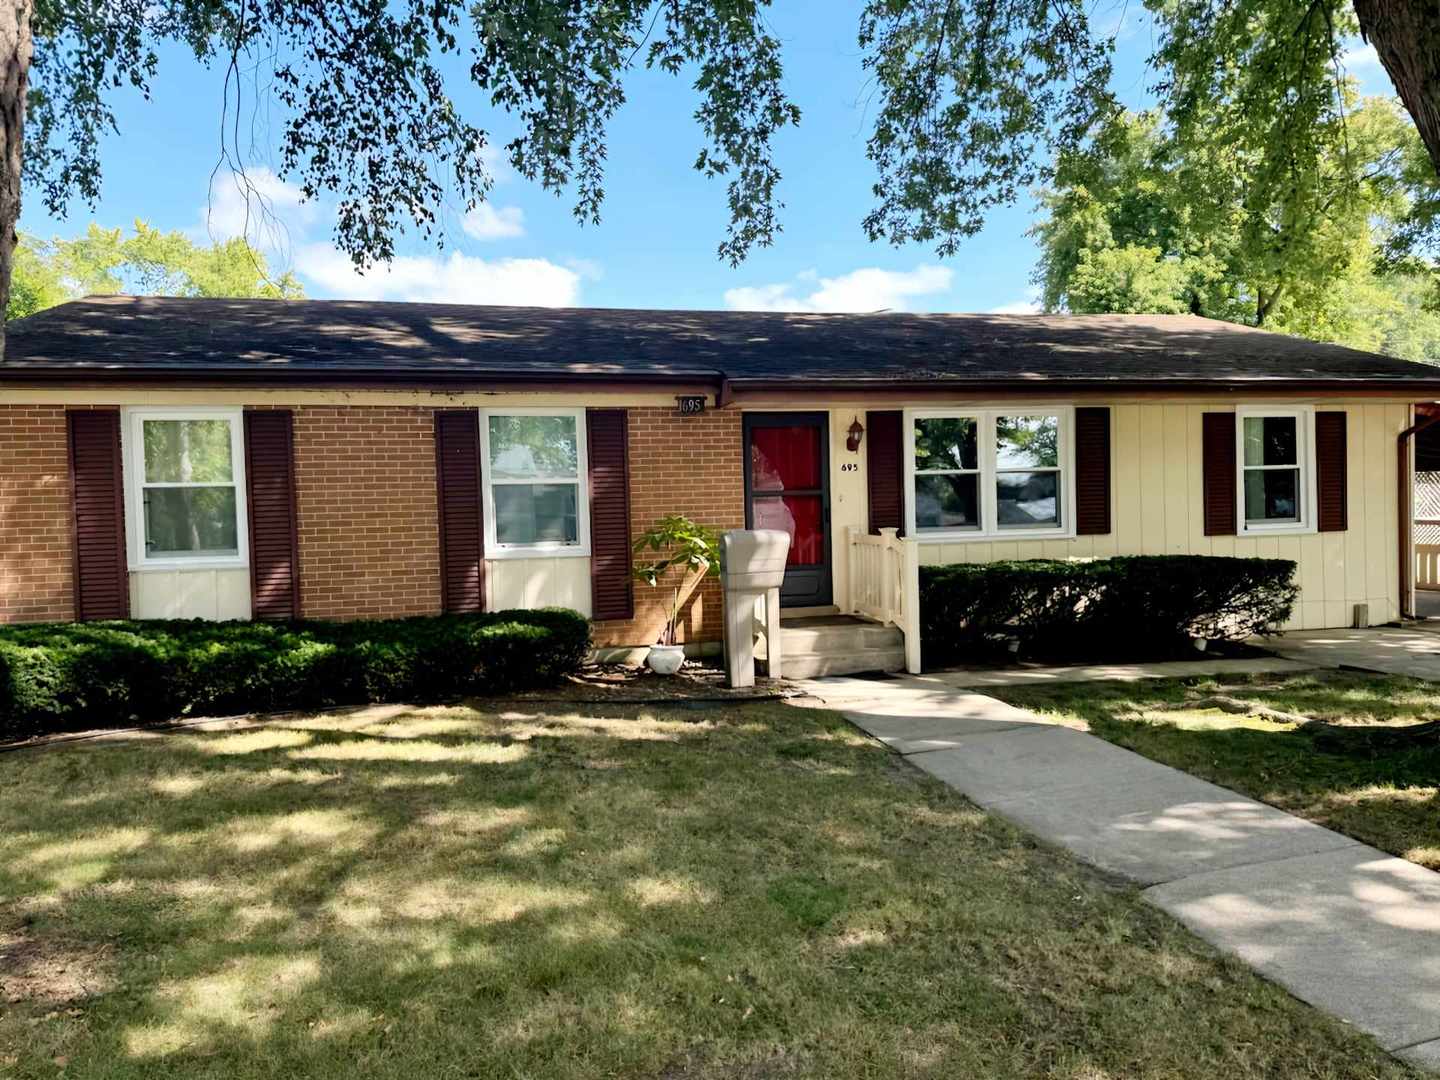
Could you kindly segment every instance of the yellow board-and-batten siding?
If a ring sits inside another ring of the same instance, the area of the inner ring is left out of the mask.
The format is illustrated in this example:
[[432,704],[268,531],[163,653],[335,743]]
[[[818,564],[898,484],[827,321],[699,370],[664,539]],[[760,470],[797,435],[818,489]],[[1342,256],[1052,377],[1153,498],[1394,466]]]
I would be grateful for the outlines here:
[[1318,629],[1350,626],[1355,604],[1368,604],[1371,625],[1399,618],[1397,469],[1396,438],[1409,424],[1410,405],[1394,402],[1347,404],[1319,401],[1316,407],[1347,412],[1349,525],[1345,532],[1209,537],[1203,532],[1201,420],[1205,412],[1234,411],[1237,403],[1120,403],[1112,405],[1112,532],[1107,535],[1031,541],[921,541],[921,562],[929,565],[1034,558],[1084,558],[1136,554],[1174,554],[1282,558],[1296,562],[1301,595],[1288,629]]

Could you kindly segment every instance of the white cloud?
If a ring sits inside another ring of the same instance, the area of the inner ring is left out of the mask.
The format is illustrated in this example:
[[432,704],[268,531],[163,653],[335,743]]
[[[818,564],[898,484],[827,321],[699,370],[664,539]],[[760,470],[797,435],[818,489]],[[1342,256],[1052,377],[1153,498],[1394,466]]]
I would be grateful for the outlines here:
[[479,156],[483,167],[489,174],[493,183],[498,185],[508,183],[515,179],[516,175],[510,164],[507,150],[502,146],[498,146],[492,143],[487,143],[480,151]]
[[1040,301],[1040,290],[1036,288],[1031,288],[1024,299],[1015,301],[990,309],[988,313],[1007,315],[1038,314],[1043,310]]
[[1358,42],[1341,54],[1340,61],[1341,66],[1344,70],[1349,71],[1368,69],[1382,69],[1381,63],[1373,45]]
[[378,264],[361,273],[347,256],[330,244],[312,244],[297,251],[296,270],[321,291],[344,299],[413,301],[538,306],[568,306],[578,303],[580,274],[544,259],[529,258],[483,259],[453,251],[448,257],[401,256],[386,264]]
[[281,179],[266,166],[246,168],[243,178],[224,168],[217,172],[210,186],[207,205],[199,209],[201,224],[197,231],[205,238],[221,241],[244,236],[257,246],[268,251],[286,250],[292,228],[302,235],[316,217],[316,205],[304,201],[300,188]]
[[951,285],[954,271],[937,265],[921,265],[910,271],[891,271],[874,268],[862,268],[834,278],[819,277],[813,270],[800,273],[793,282],[732,288],[723,296],[727,307],[736,310],[817,312],[869,312],[883,310],[911,310],[913,298],[947,292]]
[[486,201],[478,205],[463,218],[462,225],[465,233],[478,240],[486,241],[519,237],[525,234],[523,209],[513,206],[495,207]]

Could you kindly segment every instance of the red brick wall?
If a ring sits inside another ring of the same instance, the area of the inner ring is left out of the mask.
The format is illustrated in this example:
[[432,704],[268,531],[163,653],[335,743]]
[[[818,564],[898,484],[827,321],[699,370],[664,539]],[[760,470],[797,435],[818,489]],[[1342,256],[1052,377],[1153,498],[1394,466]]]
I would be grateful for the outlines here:
[[[432,409],[408,406],[307,406],[295,408],[295,452],[303,616],[338,619],[436,613],[441,609]],[[73,619],[73,560],[65,410],[64,406],[0,406],[0,622]],[[631,528],[637,536],[665,514],[682,513],[719,531],[744,525],[740,412],[725,410],[682,419],[672,407],[630,409]],[[596,644],[641,645],[654,642],[664,621],[665,597],[637,583],[635,620],[596,624]],[[680,636],[688,642],[720,639],[720,590],[714,578],[706,580],[685,605]]]
[[[674,406],[629,409],[630,494],[632,535],[639,536],[665,515],[683,514],[718,531],[744,526],[744,491],[741,414],[738,409],[708,411],[696,417],[680,417]],[[668,591],[636,583],[636,619],[595,623],[596,645],[646,645],[655,642],[664,624]],[[723,617],[718,579],[710,576],[692,596],[682,611],[681,640],[691,642],[720,640]]]
[[65,408],[61,406],[10,406],[0,406],[0,622],[60,621],[74,618],[72,520]]
[[300,558],[302,614],[307,618],[342,619],[439,613],[441,607],[433,415],[429,407],[395,406],[308,406],[295,409],[295,458]]

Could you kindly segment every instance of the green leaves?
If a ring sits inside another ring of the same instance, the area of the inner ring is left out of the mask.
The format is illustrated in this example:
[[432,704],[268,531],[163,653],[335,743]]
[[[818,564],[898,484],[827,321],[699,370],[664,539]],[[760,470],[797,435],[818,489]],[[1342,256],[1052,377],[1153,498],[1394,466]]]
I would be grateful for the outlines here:
[[1074,147],[1096,122],[1116,109],[1109,88],[1112,42],[1090,31],[1085,6],[1066,0],[1054,4],[1023,0],[909,0],[872,0],[861,17],[860,44],[879,91],[879,113],[867,150],[880,175],[874,188],[877,204],[863,222],[870,239],[932,243],[942,255],[954,254],[963,239],[979,231],[990,208],[1015,202],[1020,193],[1050,176],[1052,152]]
[[660,644],[675,644],[685,576],[718,574],[721,558],[721,550],[716,533],[682,515],[671,515],[660,519],[650,530],[634,540],[632,547],[636,556],[657,552],[659,557],[637,563],[633,569],[634,577],[652,587],[658,587],[672,570],[682,570],[680,578],[666,582],[673,591]]
[[137,219],[132,237],[125,237],[121,229],[104,229],[92,223],[83,235],[71,240],[56,238],[46,241],[22,235],[17,250],[7,319],[19,318],[80,296],[123,292],[198,297],[298,298],[304,294],[298,281],[289,273],[273,278],[263,257],[241,237],[202,247],[179,231],[164,233]]
[[241,129],[261,98],[279,105],[277,172],[312,198],[336,200],[335,243],[360,266],[394,257],[396,235],[408,228],[442,243],[441,208],[473,209],[489,192],[491,132],[467,119],[453,103],[461,92],[437,65],[446,54],[468,50],[470,81],[481,100],[515,121],[520,132],[502,147],[507,165],[552,192],[574,191],[576,218],[597,223],[603,201],[607,126],[625,99],[624,78],[641,64],[678,76],[694,71],[695,116],[705,142],[695,167],[708,176],[726,176],[731,221],[719,255],[737,263],[755,246],[770,244],[780,227],[773,139],[800,116],[784,91],[779,42],[763,28],[764,2],[750,0],[507,0],[470,4],[457,0],[254,0],[232,5],[213,0],[158,4],[137,0],[85,5],[42,1],[36,7],[25,176],[51,212],[61,216],[75,197],[93,205],[101,187],[100,140],[115,128],[112,94],[127,86],[147,95],[158,70],[157,47],[178,41],[204,63],[220,62],[226,73],[220,166],[241,170],[253,151]]
[[[1294,149],[1279,173],[1293,175],[1293,183],[1276,184],[1276,132],[1265,122],[1235,128],[1225,117],[1234,109],[1230,98],[1206,98],[1193,86],[1180,97],[1181,122],[1168,113],[1120,114],[1100,129],[1086,147],[1061,155],[1053,188],[1040,196],[1046,215],[1035,228],[1043,252],[1035,274],[1046,309],[1088,313],[1192,313],[1415,358],[1438,355],[1416,282],[1432,271],[1423,255],[1397,255],[1388,266],[1380,258],[1388,237],[1405,228],[1424,189],[1406,165],[1422,154],[1417,136],[1392,101],[1366,98],[1310,149]],[[1204,93],[1243,94],[1226,81]]]
[[682,515],[671,515],[661,519],[648,531],[633,542],[633,551],[638,556],[648,552],[663,553],[660,557],[636,566],[634,571],[637,578],[653,586],[658,584],[661,577],[674,566],[704,574],[719,573],[720,547],[716,533]]

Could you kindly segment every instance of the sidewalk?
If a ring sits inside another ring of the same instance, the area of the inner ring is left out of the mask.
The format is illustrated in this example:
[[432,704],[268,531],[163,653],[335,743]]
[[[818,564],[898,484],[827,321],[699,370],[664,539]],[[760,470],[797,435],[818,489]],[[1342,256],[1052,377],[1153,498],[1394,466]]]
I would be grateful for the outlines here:
[[1378,627],[1367,629],[1289,632],[1263,642],[1265,648],[1284,658],[1313,667],[1343,667],[1440,681],[1440,635],[1434,631],[1396,627]]
[[1440,1070],[1440,875],[1248,798],[957,685],[957,672],[940,677],[810,679],[802,687],[916,765],[986,808],[1094,865],[1139,883],[1145,899],[1173,915],[1211,943],[1238,956],[1297,996],[1370,1033],[1385,1049],[1414,1064]]

